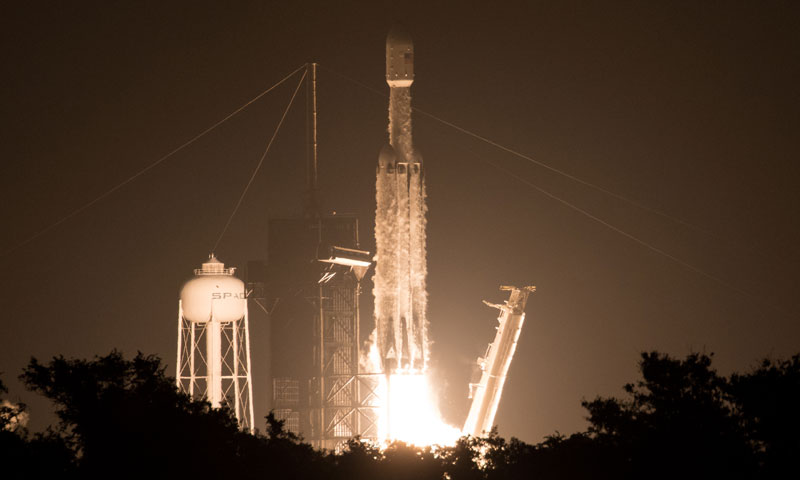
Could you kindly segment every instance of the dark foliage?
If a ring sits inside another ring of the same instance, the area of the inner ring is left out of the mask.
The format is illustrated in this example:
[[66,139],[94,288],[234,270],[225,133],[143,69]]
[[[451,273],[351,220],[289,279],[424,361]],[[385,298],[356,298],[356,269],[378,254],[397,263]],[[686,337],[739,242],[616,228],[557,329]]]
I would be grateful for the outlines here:
[[31,436],[23,426],[26,409],[25,405],[19,404],[15,405],[4,401],[3,397],[8,391],[0,378],[0,462],[4,478],[32,479],[45,478],[72,478],[75,473],[75,464],[74,455],[62,437],[53,431],[49,431]]
[[642,380],[624,387],[628,398],[624,400],[599,398],[583,404],[589,413],[591,438],[601,447],[611,451],[616,463],[612,468],[627,478],[708,478],[713,477],[736,478],[753,478],[755,465],[739,421],[732,413],[726,394],[727,380],[711,369],[711,356],[691,354],[684,360],[677,360],[654,352],[642,354],[640,365]]
[[780,361],[764,360],[759,367],[749,374],[732,374],[728,390],[734,409],[754,452],[763,478],[779,478],[791,471],[790,476],[796,476],[800,470],[800,353],[789,360]]
[[344,480],[365,478],[366,479],[379,479],[381,470],[380,463],[382,455],[378,447],[368,442],[363,442],[359,437],[348,440],[346,447],[342,453],[334,458],[334,478]]
[[220,478],[231,476],[242,478],[262,477],[264,472],[278,473],[285,478],[313,478],[323,457],[297,438],[282,432],[280,423],[270,416],[270,437],[240,432],[231,414],[225,409],[214,409],[206,402],[195,401],[175,388],[174,380],[166,376],[159,358],[138,354],[132,361],[125,360],[119,352],[90,360],[69,360],[58,356],[45,366],[33,358],[20,377],[29,388],[44,395],[55,403],[59,422],[58,431],[74,453],[81,478],[125,477]]
[[[26,407],[3,402],[0,408],[0,456],[11,478],[84,478],[117,477],[237,478],[346,479],[484,480],[530,478],[538,479],[739,478],[791,478],[800,454],[800,354],[787,361],[765,360],[750,373],[721,376],[711,367],[711,355],[692,354],[682,361],[656,352],[641,354],[639,381],[624,386],[625,398],[600,398],[583,402],[589,423],[588,431],[565,436],[556,433],[537,445],[502,438],[494,431],[484,438],[464,437],[453,446],[434,449],[396,442],[383,449],[354,437],[340,453],[318,452],[290,431],[271,412],[266,418],[266,434],[240,432],[230,412],[181,394],[156,357],[140,355],[127,361],[117,352],[88,361],[57,358],[44,365],[33,359],[20,377],[29,388],[53,400],[60,423],[54,429],[31,437],[22,425]],[[8,392],[0,380],[0,397]]]

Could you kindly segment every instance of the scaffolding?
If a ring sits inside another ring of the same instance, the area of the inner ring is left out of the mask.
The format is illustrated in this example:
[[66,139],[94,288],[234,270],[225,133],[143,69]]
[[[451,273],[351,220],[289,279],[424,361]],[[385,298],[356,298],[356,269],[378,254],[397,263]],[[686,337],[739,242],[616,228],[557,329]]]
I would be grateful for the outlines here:
[[197,399],[211,399],[210,381],[211,371],[209,364],[207,345],[210,329],[218,328],[219,330],[220,396],[217,407],[227,407],[233,412],[240,428],[245,431],[253,431],[254,421],[250,366],[250,342],[247,309],[241,319],[214,325],[214,322],[199,323],[191,321],[184,316],[183,305],[179,302],[176,382],[179,389]]
[[317,375],[311,380],[312,404],[312,441],[316,447],[335,450],[339,448],[349,439],[356,436],[367,439],[377,439],[377,382],[373,375],[361,371],[360,326],[359,302],[360,292],[360,281],[371,262],[358,258],[368,256],[368,252],[335,248],[330,259],[322,261],[330,264],[323,271],[318,282],[318,311],[315,319],[314,360]]

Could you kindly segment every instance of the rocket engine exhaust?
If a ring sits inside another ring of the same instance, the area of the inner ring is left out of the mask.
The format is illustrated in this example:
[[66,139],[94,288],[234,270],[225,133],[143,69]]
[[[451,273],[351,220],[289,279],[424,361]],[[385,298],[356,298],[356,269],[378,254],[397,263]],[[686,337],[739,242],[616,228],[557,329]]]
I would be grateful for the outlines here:
[[524,318],[524,310],[528,295],[536,287],[502,287],[512,293],[504,306],[496,305],[501,310],[497,335],[485,357],[478,360],[483,372],[480,383],[470,385],[473,402],[463,429],[450,426],[443,421],[430,386],[428,371],[429,352],[426,277],[426,193],[422,158],[413,146],[411,112],[411,86],[414,80],[414,48],[409,34],[394,29],[386,39],[386,81],[390,88],[388,142],[379,154],[376,177],[376,215],[375,232],[376,246],[374,284],[374,314],[376,326],[367,362],[372,371],[383,374],[377,379],[375,390],[379,399],[378,430],[381,441],[398,440],[419,445],[453,445],[462,433],[478,436],[491,429]]
[[376,390],[381,401],[378,424],[379,438],[383,441],[398,440],[417,445],[452,445],[460,435],[460,429],[448,425],[442,421],[428,378],[428,363],[429,359],[426,276],[426,224],[425,185],[422,158],[413,147],[410,88],[414,80],[413,58],[414,50],[410,36],[398,30],[392,30],[386,40],[386,81],[390,88],[389,119],[389,143],[382,148],[378,161],[376,179],[376,218],[375,231],[376,245],[374,287],[376,329],[368,360],[370,366],[382,374],[377,381]]

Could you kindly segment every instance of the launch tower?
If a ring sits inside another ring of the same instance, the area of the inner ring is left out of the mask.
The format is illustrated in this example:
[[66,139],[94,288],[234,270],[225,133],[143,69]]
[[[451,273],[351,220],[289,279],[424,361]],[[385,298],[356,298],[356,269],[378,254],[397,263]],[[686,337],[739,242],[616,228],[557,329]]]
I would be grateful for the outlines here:
[[295,216],[269,219],[268,257],[265,262],[251,261],[248,267],[248,283],[255,292],[251,299],[263,321],[269,325],[268,356],[259,365],[259,379],[264,374],[268,406],[290,431],[301,435],[316,448],[337,449],[356,434],[366,439],[377,439],[377,420],[374,406],[375,384],[360,371],[361,346],[360,307],[361,281],[371,264],[368,252],[359,249],[359,220],[354,214],[323,213],[317,198],[317,147],[316,64],[309,64],[306,72],[309,126],[306,163],[306,185],[302,212]]

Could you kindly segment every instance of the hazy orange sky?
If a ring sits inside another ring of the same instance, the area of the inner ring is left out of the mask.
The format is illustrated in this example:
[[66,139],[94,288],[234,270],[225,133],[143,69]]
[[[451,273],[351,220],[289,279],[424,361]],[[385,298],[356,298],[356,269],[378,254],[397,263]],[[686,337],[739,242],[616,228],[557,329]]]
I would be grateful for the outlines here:
[[[180,145],[305,62],[319,61],[320,185],[325,209],[360,214],[362,247],[373,252],[374,178],[378,152],[387,139],[386,99],[334,75],[338,71],[384,93],[384,40],[392,22],[403,22],[415,41],[414,105],[546,164],[649,208],[643,209],[483,143],[416,113],[413,138],[424,158],[428,191],[429,293],[433,362],[446,418],[459,425],[466,415],[470,366],[492,338],[496,313],[479,300],[502,301],[499,284],[537,284],[496,420],[501,434],[534,443],[557,430],[566,434],[585,428],[580,399],[621,393],[621,385],[634,379],[639,351],[655,349],[681,356],[693,351],[713,352],[720,371],[745,370],[763,356],[783,357],[800,351],[800,302],[796,293],[800,256],[798,141],[800,128],[798,3],[794,2],[553,2],[462,2],[447,4],[368,2],[29,2],[1,7],[2,89],[0,251],[7,251]],[[2,258],[0,368],[14,398],[30,403],[35,428],[50,422],[44,402],[25,392],[15,378],[30,356],[90,356],[116,349],[159,354],[173,371],[179,286],[207,256],[273,130],[294,86],[290,81],[226,124],[74,218]],[[304,111],[294,109],[216,254],[227,264],[241,267],[266,255],[267,218],[300,212],[305,148]],[[251,326],[257,423],[261,424],[258,360],[265,357],[265,324]],[[529,182],[691,266],[681,265],[528,186]],[[371,284],[364,285],[364,331],[371,329]]]

